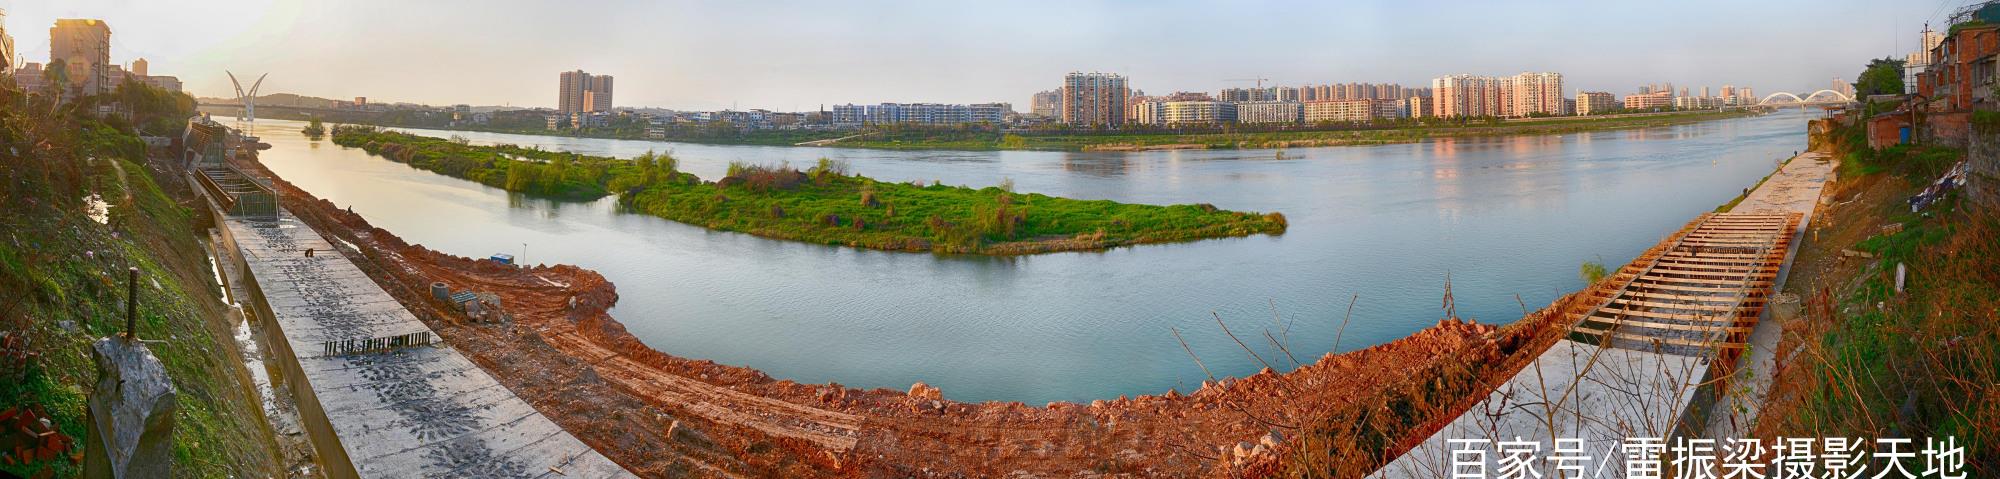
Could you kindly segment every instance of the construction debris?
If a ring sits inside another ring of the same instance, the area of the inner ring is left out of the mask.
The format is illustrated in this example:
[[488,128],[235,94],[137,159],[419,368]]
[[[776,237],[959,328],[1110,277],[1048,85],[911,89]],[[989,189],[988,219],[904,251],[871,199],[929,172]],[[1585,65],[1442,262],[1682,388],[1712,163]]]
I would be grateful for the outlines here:
[[38,405],[26,408],[14,407],[0,411],[0,465],[17,465],[52,460],[62,456],[73,447],[73,439],[57,431],[45,412]]

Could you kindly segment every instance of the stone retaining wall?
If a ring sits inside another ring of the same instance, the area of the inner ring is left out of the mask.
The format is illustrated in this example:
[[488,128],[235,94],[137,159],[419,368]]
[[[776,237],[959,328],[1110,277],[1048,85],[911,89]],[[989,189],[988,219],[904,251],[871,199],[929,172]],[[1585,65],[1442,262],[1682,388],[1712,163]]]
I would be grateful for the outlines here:
[[1976,205],[1990,212],[2000,212],[2000,130],[1973,133],[1968,142],[1967,155],[1969,166],[1968,183],[1966,187],[1966,195]]

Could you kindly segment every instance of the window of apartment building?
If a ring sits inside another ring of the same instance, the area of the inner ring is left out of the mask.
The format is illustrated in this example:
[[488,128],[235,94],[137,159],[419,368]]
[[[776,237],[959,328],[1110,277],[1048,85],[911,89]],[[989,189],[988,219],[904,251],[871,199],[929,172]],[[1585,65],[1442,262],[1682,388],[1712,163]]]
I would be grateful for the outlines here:
[[1976,60],[1972,64],[1972,78],[1975,84],[1982,85],[1989,85],[1995,82],[1996,63],[1996,55],[1989,55]]

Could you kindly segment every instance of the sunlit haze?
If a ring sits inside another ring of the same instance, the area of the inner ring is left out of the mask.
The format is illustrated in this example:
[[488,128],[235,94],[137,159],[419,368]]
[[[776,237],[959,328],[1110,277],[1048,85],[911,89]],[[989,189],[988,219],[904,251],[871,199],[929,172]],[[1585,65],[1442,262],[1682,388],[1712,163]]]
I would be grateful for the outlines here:
[[577,68],[618,77],[617,105],[696,109],[755,108],[796,111],[837,103],[1003,101],[1025,111],[1031,93],[1058,87],[1064,72],[1093,70],[1122,73],[1145,92],[1209,91],[1250,84],[1229,79],[1264,77],[1281,86],[1356,81],[1423,85],[1436,76],[1455,73],[1503,75],[1527,71],[1561,71],[1571,91],[1600,90],[1624,94],[1653,81],[1694,87],[1736,84],[1766,91],[1823,89],[1836,77],[1852,82],[1856,55],[1901,57],[1917,43],[1909,25],[1940,17],[1934,2],[1804,1],[1761,2],[1555,2],[1505,5],[1486,2],[1014,2],[978,5],[954,2],[808,2],[258,1],[0,0],[22,61],[44,62],[48,54],[47,28],[56,18],[100,18],[112,26],[114,63],[146,57],[154,74],[179,76],[197,96],[226,97],[231,92],[225,69],[244,74],[272,73],[263,92],[424,103],[554,107],[556,73]]

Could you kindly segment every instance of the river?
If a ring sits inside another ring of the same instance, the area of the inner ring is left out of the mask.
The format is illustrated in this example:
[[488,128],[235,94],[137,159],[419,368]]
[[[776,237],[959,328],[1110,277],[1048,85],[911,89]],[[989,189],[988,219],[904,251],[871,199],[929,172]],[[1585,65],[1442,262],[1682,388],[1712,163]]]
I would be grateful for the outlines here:
[[1139,203],[1210,203],[1228,210],[1284,212],[1291,224],[1286,234],[1020,257],[943,256],[804,244],[700,228],[621,210],[612,198],[591,202],[543,201],[409,167],[298,134],[301,122],[259,120],[254,131],[274,147],[260,156],[268,167],[291,182],[415,243],[466,257],[510,253],[529,263],[566,263],[594,269],[615,283],[622,298],[612,313],[646,344],[671,354],[760,369],[779,379],[900,390],[919,380],[941,388],[948,398],[971,401],[1082,401],[1196,388],[1205,376],[1169,329],[1178,328],[1195,354],[1217,375],[1251,375],[1264,366],[1218,328],[1215,316],[1280,372],[1293,363],[1263,335],[1267,330],[1304,363],[1336,348],[1347,351],[1392,341],[1439,321],[1448,277],[1459,315],[1490,323],[1508,323],[1533,309],[1582,286],[1578,266],[1593,259],[1615,269],[1689,220],[1740,193],[1805,144],[1806,113],[1789,112],[1660,128],[1562,135],[1448,139],[1389,146],[1117,153],[900,151],[711,145],[419,130],[413,133],[625,157],[653,149],[679,157],[684,170],[715,180],[732,160],[807,166],[820,156],[849,160],[855,172],[878,179],[986,186],[1011,178],[1018,191]]

